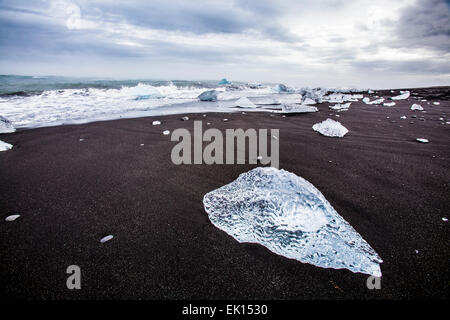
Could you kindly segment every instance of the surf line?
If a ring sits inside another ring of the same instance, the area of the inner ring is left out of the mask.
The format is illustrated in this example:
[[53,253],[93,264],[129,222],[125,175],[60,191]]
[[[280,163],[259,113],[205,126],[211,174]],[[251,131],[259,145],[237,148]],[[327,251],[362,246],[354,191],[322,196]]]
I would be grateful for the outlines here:
[[[171,135],[171,141],[179,142],[172,148],[171,155],[172,162],[177,165],[184,164],[246,164],[246,147],[248,147],[248,164],[254,164],[259,163],[277,168],[279,167],[279,129],[270,129],[270,136],[267,129],[261,129],[257,130],[252,128],[246,130],[240,129],[225,129],[225,136],[221,130],[214,128],[210,128],[203,132],[202,121],[194,121],[193,139],[189,130],[184,128],[179,128],[174,130]],[[270,156],[268,153],[268,145],[269,147],[268,135],[270,137]],[[203,148],[203,142],[210,142]],[[237,142],[236,147],[236,158],[235,155],[235,141]],[[193,160],[192,157],[192,148],[193,150]]]

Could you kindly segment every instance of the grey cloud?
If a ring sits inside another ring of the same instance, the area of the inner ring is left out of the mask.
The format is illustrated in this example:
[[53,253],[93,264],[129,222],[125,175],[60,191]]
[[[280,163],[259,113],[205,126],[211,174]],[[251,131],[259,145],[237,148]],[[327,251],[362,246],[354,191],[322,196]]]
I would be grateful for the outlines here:
[[426,47],[441,51],[450,52],[450,16],[449,1],[435,0],[419,0],[412,6],[407,8],[402,12],[396,28],[399,43],[393,45],[395,46]]

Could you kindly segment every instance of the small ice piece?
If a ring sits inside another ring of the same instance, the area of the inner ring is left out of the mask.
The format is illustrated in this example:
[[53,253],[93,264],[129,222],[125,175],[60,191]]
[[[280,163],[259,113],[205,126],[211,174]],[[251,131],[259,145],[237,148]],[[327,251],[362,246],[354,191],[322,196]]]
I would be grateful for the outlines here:
[[201,101],[217,101],[217,94],[218,94],[216,90],[209,90],[202,93],[198,96],[198,99]]
[[371,101],[365,98],[364,100],[363,98],[363,102],[365,102],[367,104],[380,104],[384,102],[384,98],[380,98],[376,100]]
[[423,111],[424,110],[422,106],[418,104],[413,104],[410,109],[414,111],[416,110],[421,111]]
[[80,138],[79,141],[82,142],[85,140],[82,138]]
[[266,247],[274,253],[306,263],[325,268],[343,269],[381,277],[380,264],[382,260],[375,251],[342,216],[340,216],[317,188],[305,179],[287,171],[269,167],[259,167],[240,175],[236,180],[205,195],[203,199],[204,207],[212,224],[230,235],[240,242],[258,243]]
[[141,143],[140,146],[144,146],[145,145]]
[[386,103],[383,103],[383,106],[387,106],[390,107],[396,105],[396,103],[394,102],[390,102]]
[[152,122],[152,125],[159,125],[162,123],[160,121],[156,120]]
[[363,102],[367,104],[369,101],[370,103],[370,98],[368,97],[364,97],[362,100]]
[[20,215],[11,215],[7,217],[6,216],[5,221],[10,222],[15,221],[18,217],[19,219]]
[[305,105],[293,104],[285,103],[280,107],[282,108],[281,113],[302,113],[317,112],[318,110],[318,108],[313,106]]
[[0,117],[0,133],[11,133],[16,131],[16,130],[11,122],[7,119],[1,116]]
[[102,243],[104,243],[112,239],[113,239],[113,235],[108,235],[104,237],[99,241]]
[[183,121],[188,121],[189,119],[189,117],[187,116],[185,116],[180,119]]
[[440,102],[433,102],[434,105],[440,105]]
[[424,138],[416,138],[416,141],[423,143],[429,143],[429,140]]
[[415,250],[415,253],[418,254],[420,252],[417,250]]
[[170,133],[170,131],[169,130],[165,130],[164,132],[163,130],[163,135],[169,135]]
[[443,216],[442,221],[447,222],[448,220],[445,216],[444,218]]
[[368,92],[369,94],[373,94],[375,92],[369,89]]
[[408,91],[400,91],[401,93],[400,95],[391,97],[390,99],[393,100],[401,100],[409,98],[410,94],[410,92]]
[[226,119],[223,119],[224,122],[226,122],[230,119],[224,118]]
[[258,156],[257,159],[258,160],[262,160],[264,158],[262,156]]
[[0,140],[0,151],[6,151],[12,149],[13,145],[12,145]]
[[338,104],[331,106],[329,106],[329,110],[330,109],[337,111],[347,111],[349,108],[351,104],[352,103],[346,103],[344,104]]
[[248,108],[256,108],[257,106],[246,97],[241,97],[241,98],[237,100],[234,104],[235,107]]
[[406,116],[402,116],[399,118],[403,119],[407,119],[407,117]]
[[348,129],[344,127],[341,123],[332,119],[329,118],[319,123],[314,124],[312,128],[313,128],[313,130],[325,136],[332,137],[344,137],[347,132],[348,134]]

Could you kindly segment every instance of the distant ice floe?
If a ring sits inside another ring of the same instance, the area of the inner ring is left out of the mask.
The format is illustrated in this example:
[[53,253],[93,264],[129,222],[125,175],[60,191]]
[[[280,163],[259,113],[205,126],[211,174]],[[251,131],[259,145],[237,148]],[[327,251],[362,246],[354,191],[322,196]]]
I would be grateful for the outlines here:
[[11,122],[7,119],[1,116],[0,117],[0,133],[11,133],[16,131],[16,130]]
[[331,106],[329,106],[329,109],[337,111],[347,111],[349,108],[351,104],[352,103],[347,103],[343,104],[338,104]]
[[401,94],[397,96],[394,96],[389,99],[393,100],[402,100],[406,99],[410,97],[410,91],[400,91]]
[[211,222],[218,228],[224,231],[240,242],[259,243],[275,253],[302,262],[325,268],[343,269],[375,276],[381,278],[380,264],[382,260],[371,246],[355,231],[351,225],[340,216],[319,190],[306,180],[290,172],[269,167],[259,167],[240,175],[236,180],[205,195],[203,199],[204,208]]
[[424,138],[416,138],[416,141],[422,143],[429,143],[429,140]]
[[12,149],[13,145],[12,145],[0,140],[0,151],[6,151]]
[[257,106],[246,97],[241,97],[241,98],[237,100],[234,104],[234,107],[247,108],[257,108]]
[[421,105],[417,104],[413,104],[410,109],[414,111],[416,110],[419,111],[423,111],[424,109]]
[[348,129],[344,127],[341,123],[332,119],[329,118],[319,123],[314,124],[312,127],[313,130],[325,136],[332,137],[343,137],[348,133]]
[[392,107],[390,106],[394,106],[397,104],[394,102],[387,102],[382,104],[384,105],[382,106]]
[[318,110],[318,108],[313,106],[296,104],[290,104],[286,103],[282,104],[282,110],[277,112],[286,113],[304,113],[317,112]]
[[217,101],[218,97],[218,92],[215,90],[209,90],[202,93],[198,96],[198,99],[201,101]]

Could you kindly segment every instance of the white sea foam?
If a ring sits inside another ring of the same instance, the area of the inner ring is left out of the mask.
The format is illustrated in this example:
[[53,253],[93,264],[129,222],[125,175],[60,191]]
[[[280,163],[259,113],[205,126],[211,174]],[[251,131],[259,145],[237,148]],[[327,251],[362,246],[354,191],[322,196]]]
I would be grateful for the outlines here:
[[326,268],[340,269],[345,268],[353,272],[358,272],[381,277],[380,264],[382,260],[374,250],[336,211],[319,190],[306,180],[288,171],[267,167],[259,167],[242,174],[234,181],[205,195],[203,201],[204,207],[212,223],[218,228],[229,234],[240,242],[258,243],[266,247],[274,253],[303,262]]

